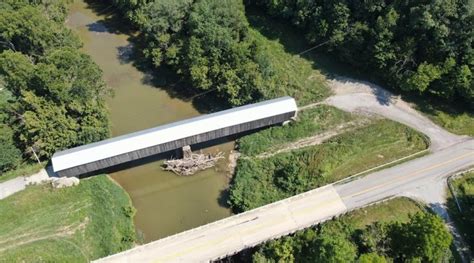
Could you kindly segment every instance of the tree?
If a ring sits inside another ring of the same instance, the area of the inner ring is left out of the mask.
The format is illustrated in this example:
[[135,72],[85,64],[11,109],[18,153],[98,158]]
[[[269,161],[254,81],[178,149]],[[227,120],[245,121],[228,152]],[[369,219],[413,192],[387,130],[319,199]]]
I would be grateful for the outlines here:
[[[249,5],[258,5],[269,14],[286,20],[302,30],[308,42],[315,44],[324,44],[319,48],[331,52],[343,61],[374,75],[375,80],[384,80],[393,87],[424,94],[432,95],[448,100],[460,100],[474,105],[473,77],[474,57],[473,43],[474,39],[474,13],[469,2],[464,0],[439,1],[288,1],[259,0],[245,2]],[[450,59],[454,62],[449,70],[445,67]]]
[[357,232],[356,239],[358,244],[362,252],[367,253],[376,253],[380,254],[385,255],[387,254],[390,248],[390,240],[388,236],[388,225],[382,224],[377,222],[364,227],[366,228]]
[[147,57],[151,58],[154,65],[158,67],[164,62],[169,65],[177,65],[180,63],[181,51],[183,47],[183,29],[191,8],[192,0],[161,0],[144,4],[138,8],[134,17],[135,23],[140,27],[144,40],[147,44],[147,48],[144,52]]
[[68,0],[6,0],[0,3],[0,152],[0,172],[15,168],[23,156],[32,158],[32,150],[36,152],[40,158],[49,158],[55,151],[100,140],[109,136],[109,128],[108,115],[105,104],[105,99],[110,93],[102,79],[102,72],[90,57],[78,51],[81,44],[77,36],[63,24],[67,11]]
[[255,252],[252,256],[252,262],[257,263],[270,263],[275,261],[273,260],[268,258],[260,252]]
[[306,170],[302,169],[296,164],[297,160],[293,160],[283,165],[285,166],[275,172],[275,184],[282,189],[288,193],[295,194],[303,192],[314,187],[314,183],[311,179],[311,177]]
[[387,261],[385,257],[377,254],[375,253],[370,253],[366,254],[362,254],[358,259],[357,262],[360,263],[386,263]]
[[40,9],[30,5],[20,6],[17,10],[10,8],[1,8],[2,15],[0,17],[0,51],[5,50],[9,50],[18,51],[32,56],[35,58],[44,54],[48,50],[64,46],[69,46],[76,49],[81,46],[80,42],[77,36],[75,35],[60,22],[49,19],[42,13]]
[[[455,75],[452,77],[454,84],[453,82],[453,86],[458,88],[458,92],[463,96],[467,98],[474,98],[474,75],[468,65],[462,65],[459,67],[457,67],[453,74]],[[471,103],[474,107],[474,100],[471,100]]]
[[38,95],[44,96],[51,100],[64,102],[70,110],[74,110],[78,115],[82,111],[86,110],[82,104],[89,102],[97,104],[103,101],[104,97],[110,94],[110,90],[106,86],[102,78],[102,71],[92,60],[89,56],[69,47],[54,50],[41,59],[37,64],[31,87]]
[[257,61],[257,48],[255,43],[248,34],[249,26],[245,16],[242,1],[227,0],[223,1],[215,0],[200,0],[196,1],[186,0],[173,1],[169,0],[140,1],[114,0],[115,4],[128,15],[129,19],[139,28],[145,47],[143,51],[144,55],[149,58],[155,67],[166,65],[171,67],[195,88],[205,91],[212,91],[231,105],[239,105],[262,98],[263,82],[261,65]]
[[307,255],[306,256],[307,260],[318,262],[338,263],[341,262],[353,262],[357,256],[356,246],[350,241],[350,236],[354,230],[351,224],[344,220],[336,220],[325,223],[320,229],[315,237],[309,242]]
[[252,261],[255,262],[265,262],[271,260],[275,262],[289,262],[287,263],[295,262],[295,256],[292,254],[294,253],[293,242],[294,238],[288,237],[277,240],[273,240],[266,243],[260,251],[254,254]]
[[33,147],[41,159],[52,155],[57,150],[101,140],[109,136],[109,126],[105,104],[105,98],[109,93],[102,79],[102,72],[95,63],[87,56],[72,48],[61,48],[51,52],[46,56],[41,58],[37,64],[33,64],[27,57],[18,52],[6,51],[0,54],[0,74],[5,82],[5,86],[15,97],[8,108],[9,122],[14,131],[18,146],[27,154],[31,154]]
[[406,82],[406,86],[405,86],[407,90],[415,90],[421,93],[425,91],[430,85],[433,81],[439,79],[441,76],[441,72],[440,68],[434,65],[426,63],[423,63],[418,66],[417,71],[412,74],[408,78]]
[[328,235],[321,233],[312,244],[311,252],[309,257],[315,260],[313,262],[330,263],[338,263],[353,262],[357,256],[356,251],[355,245],[351,242],[343,235],[338,234]]
[[419,260],[427,262],[441,262],[450,246],[452,241],[452,237],[448,231],[441,218],[436,215],[429,213],[418,213],[410,217],[409,222],[401,224],[399,223],[394,225],[390,231],[390,235],[392,242],[392,253],[394,257],[403,261],[412,260]]
[[6,50],[0,54],[0,75],[3,80],[5,89],[12,93],[15,96],[20,96],[22,90],[28,90],[28,85],[34,73],[35,68],[33,63],[24,55],[19,52],[15,52],[11,50]]
[[21,151],[14,145],[13,136],[13,131],[7,126],[3,124],[0,124],[0,172],[5,172],[5,171],[13,169],[18,166],[21,160]]
[[252,41],[248,37],[248,23],[244,15],[244,7],[240,1],[199,0],[195,3],[190,14],[187,29],[189,36],[186,46],[182,68],[189,68],[184,71],[195,86],[203,90],[208,90],[215,88],[223,98],[227,99],[231,104],[238,105],[254,100],[259,97],[258,90],[261,77],[258,66],[254,61],[256,56],[252,52]]

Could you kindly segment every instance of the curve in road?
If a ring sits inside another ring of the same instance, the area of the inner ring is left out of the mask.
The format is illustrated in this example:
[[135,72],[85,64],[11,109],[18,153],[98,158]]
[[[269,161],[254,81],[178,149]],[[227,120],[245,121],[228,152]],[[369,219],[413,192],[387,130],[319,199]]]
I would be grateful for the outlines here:
[[423,185],[429,184],[435,180],[442,180],[451,174],[474,165],[474,139],[465,142],[456,144],[424,157],[347,182],[342,182],[326,186],[237,215],[134,248],[130,250],[98,260],[97,262],[168,262],[207,261],[221,258],[270,239],[276,238],[321,222],[346,212],[392,196],[401,195],[408,190]]

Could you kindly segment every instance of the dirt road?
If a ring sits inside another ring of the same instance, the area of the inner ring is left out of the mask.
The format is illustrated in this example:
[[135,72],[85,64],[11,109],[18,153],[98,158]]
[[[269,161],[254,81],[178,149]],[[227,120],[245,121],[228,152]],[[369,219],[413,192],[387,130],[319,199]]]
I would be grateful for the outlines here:
[[376,85],[368,82],[360,81],[348,78],[339,77],[329,81],[329,85],[332,89],[335,95],[328,98],[325,103],[346,111],[368,113],[380,115],[384,117],[404,124],[427,135],[431,141],[431,151],[437,151],[457,143],[469,138],[466,136],[461,136],[453,134],[443,129],[415,110],[407,102]]

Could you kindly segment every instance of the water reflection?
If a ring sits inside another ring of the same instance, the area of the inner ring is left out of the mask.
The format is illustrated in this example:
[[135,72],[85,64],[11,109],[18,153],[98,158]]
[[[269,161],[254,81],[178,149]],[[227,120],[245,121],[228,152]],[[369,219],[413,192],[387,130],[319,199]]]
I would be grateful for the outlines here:
[[[112,9],[95,4],[88,4],[82,1],[76,1],[71,8],[67,24],[78,33],[84,43],[83,49],[103,69],[105,82],[114,90],[115,96],[107,101],[110,111],[110,117],[112,124],[112,135],[116,136],[192,117],[200,114],[195,106],[201,106],[201,112],[211,109],[216,110],[216,105],[201,97],[195,100],[184,100],[190,96],[180,91],[187,90],[181,81],[165,69],[147,75],[148,70],[143,63],[137,63],[132,42],[135,36],[118,26],[117,19],[109,13]],[[156,156],[127,165],[120,170],[111,170],[111,177],[119,183],[129,194],[137,211],[135,223],[139,231],[143,232],[145,241],[150,241],[226,217],[230,215],[230,211],[226,206],[226,188],[228,183],[226,159],[218,163],[215,168],[200,172],[193,176],[183,177],[162,170],[160,156]],[[232,142],[222,144],[207,145],[202,150],[209,152],[223,151],[227,153],[234,148]]]

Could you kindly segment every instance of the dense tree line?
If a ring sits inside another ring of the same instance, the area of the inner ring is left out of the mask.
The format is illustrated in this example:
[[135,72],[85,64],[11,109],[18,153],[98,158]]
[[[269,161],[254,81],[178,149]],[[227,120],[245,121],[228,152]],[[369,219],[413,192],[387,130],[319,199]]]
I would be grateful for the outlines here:
[[272,50],[268,49],[250,28],[244,11],[242,0],[157,0],[153,1],[117,0],[112,0],[124,16],[137,28],[140,35],[140,44],[144,44],[145,48],[139,47],[156,68],[165,65],[171,67],[176,72],[194,88],[205,92],[211,91],[230,105],[239,105],[266,98],[287,95],[292,95],[298,98],[320,99],[328,93],[326,89],[315,85],[309,91],[306,85],[309,80],[300,81],[297,75],[302,73],[288,72],[281,72],[281,65],[277,65],[281,61],[272,61]]
[[248,5],[257,5],[270,15],[284,19],[303,31],[309,43],[315,45],[320,44],[322,48],[338,56],[341,60],[367,72],[373,72],[392,86],[407,91],[414,91],[423,94],[433,94],[443,99],[452,100],[460,99],[474,106],[474,53],[473,49],[474,27],[474,14],[468,0],[440,1],[436,0],[410,1],[406,0],[386,1],[381,0],[369,1],[358,1],[336,0],[327,1],[261,0],[247,0]]
[[402,223],[395,222],[389,223],[373,223],[361,229],[356,229],[348,220],[340,219],[333,220],[318,227],[300,231],[293,235],[265,243],[259,247],[252,255],[253,262],[331,262],[335,263],[344,262],[376,263],[393,262],[448,262],[452,257],[449,248],[452,241],[452,237],[445,226],[441,218],[433,214],[425,212],[421,212],[411,216],[408,222]]
[[109,136],[109,125],[104,98],[109,93],[102,79],[102,72],[90,57],[80,52],[81,42],[64,24],[67,11],[67,1],[26,1],[7,0],[0,3],[0,130],[1,151],[0,160],[0,171],[14,168],[20,161],[22,157],[33,158],[33,150],[42,159],[48,158],[57,150],[79,145],[99,140]]
[[230,104],[237,105],[246,103],[260,98],[263,84],[262,64],[257,63],[257,46],[248,33],[248,23],[244,14],[244,7],[242,1],[228,0],[200,0],[196,1],[186,0],[129,1],[124,0],[115,0],[113,1],[142,34],[143,42],[147,44],[143,53],[152,61],[155,66],[166,65],[171,66],[178,73],[186,78],[193,87],[204,91],[217,90],[219,96],[227,100]]

